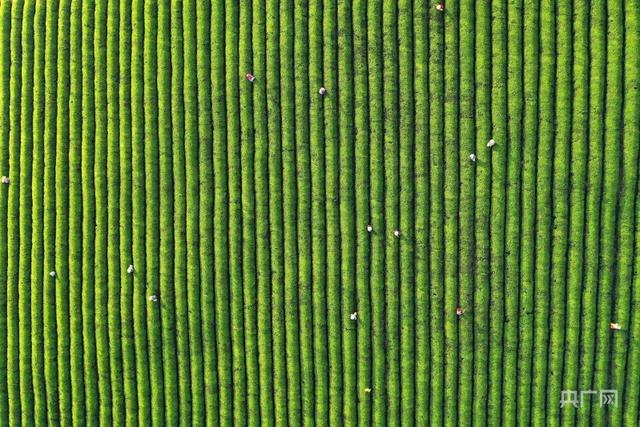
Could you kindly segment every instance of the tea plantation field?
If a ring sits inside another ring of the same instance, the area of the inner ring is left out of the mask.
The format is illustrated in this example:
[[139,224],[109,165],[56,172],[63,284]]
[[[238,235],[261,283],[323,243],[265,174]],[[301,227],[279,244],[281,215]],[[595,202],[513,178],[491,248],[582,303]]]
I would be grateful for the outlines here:
[[0,0],[0,277],[0,426],[38,425],[381,426],[526,425],[635,426],[640,421],[640,0],[389,0]]

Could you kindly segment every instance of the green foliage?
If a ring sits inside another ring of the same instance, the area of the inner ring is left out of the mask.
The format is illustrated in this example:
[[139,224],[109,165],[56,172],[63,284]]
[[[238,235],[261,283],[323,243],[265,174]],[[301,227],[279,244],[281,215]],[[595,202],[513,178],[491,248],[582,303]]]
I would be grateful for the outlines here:
[[[447,1],[443,11],[428,1],[251,0],[0,1],[0,176],[0,360],[0,425],[444,425],[636,425],[638,420],[640,369],[640,213],[638,173],[640,122],[640,5],[638,0],[599,2],[547,0]],[[604,407],[590,394],[579,408],[559,404],[562,390],[618,390],[618,406]]]

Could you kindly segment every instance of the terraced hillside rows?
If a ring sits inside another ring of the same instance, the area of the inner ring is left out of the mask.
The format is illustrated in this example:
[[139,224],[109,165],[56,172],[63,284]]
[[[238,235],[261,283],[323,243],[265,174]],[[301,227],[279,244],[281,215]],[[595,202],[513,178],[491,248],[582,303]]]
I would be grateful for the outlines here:
[[0,191],[0,426],[37,425],[335,425],[556,425],[635,426],[640,419],[640,0],[449,0],[444,4],[423,0],[0,0]]

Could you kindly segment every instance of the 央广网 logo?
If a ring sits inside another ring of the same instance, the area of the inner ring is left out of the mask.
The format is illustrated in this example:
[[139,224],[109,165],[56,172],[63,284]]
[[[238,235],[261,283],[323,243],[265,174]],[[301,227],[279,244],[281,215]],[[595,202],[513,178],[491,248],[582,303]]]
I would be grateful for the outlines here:
[[600,390],[561,390],[560,407],[571,406],[578,408],[582,407],[585,403],[585,400],[590,397],[590,395],[599,395],[599,406],[617,406],[617,390],[607,389],[602,389]]

